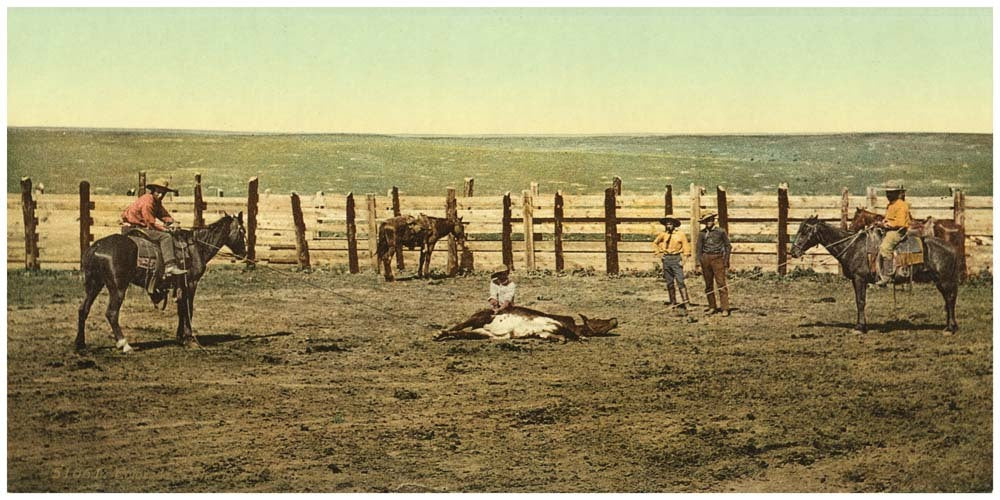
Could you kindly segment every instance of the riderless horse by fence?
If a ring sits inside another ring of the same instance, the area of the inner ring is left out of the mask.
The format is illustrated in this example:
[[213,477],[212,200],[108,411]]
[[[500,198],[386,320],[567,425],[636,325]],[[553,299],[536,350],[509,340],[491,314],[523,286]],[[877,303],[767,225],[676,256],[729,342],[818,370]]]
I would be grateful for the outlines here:
[[[962,229],[960,225],[949,219],[939,219],[931,217],[921,220],[914,220],[909,229],[910,235],[915,233],[921,236],[933,236],[944,240],[953,246],[965,244],[961,241],[955,242],[950,239]],[[858,207],[860,208],[856,208],[855,215],[848,228],[849,231],[854,232],[861,230],[874,224],[884,219],[883,215]]]
[[[110,295],[106,316],[113,332],[117,347],[126,353],[132,351],[118,323],[119,312],[130,284],[147,287],[150,279],[159,280],[162,275],[163,262],[157,246],[143,240],[142,236],[114,234],[95,241],[84,254],[82,262],[86,295],[78,313],[77,349],[85,349],[85,326],[92,304],[102,289],[106,287]],[[176,231],[174,239],[182,241],[182,252],[178,252],[178,261],[186,266],[187,274],[163,279],[159,286],[147,290],[155,303],[166,299],[167,289],[172,289],[177,296],[178,325],[176,335],[181,345],[195,341],[191,325],[194,310],[193,303],[198,282],[205,272],[207,263],[224,247],[228,247],[237,258],[242,259],[246,254],[246,237],[242,211],[237,216],[225,215],[219,220],[204,228]]]
[[[860,231],[853,233],[834,227],[814,216],[801,223],[791,249],[792,257],[799,258],[813,246],[822,245],[840,262],[844,275],[851,280],[854,288],[857,310],[857,322],[854,329],[862,333],[867,331],[865,312],[867,286],[879,277],[870,265],[869,252],[877,251],[878,243],[874,231]],[[917,282],[933,282],[945,300],[946,323],[945,330],[952,333],[958,330],[955,309],[960,275],[955,251],[944,241],[936,237],[923,237],[923,263],[914,265],[910,279]]]
[[394,217],[384,221],[379,225],[376,253],[378,259],[383,265],[385,281],[394,281],[394,276],[390,263],[394,254],[404,246],[412,250],[419,246],[420,252],[417,277],[430,277],[430,265],[432,253],[436,242],[449,234],[454,236],[459,246],[464,247],[465,241],[464,225],[460,217],[454,220],[429,216],[421,214],[417,217],[407,215]]

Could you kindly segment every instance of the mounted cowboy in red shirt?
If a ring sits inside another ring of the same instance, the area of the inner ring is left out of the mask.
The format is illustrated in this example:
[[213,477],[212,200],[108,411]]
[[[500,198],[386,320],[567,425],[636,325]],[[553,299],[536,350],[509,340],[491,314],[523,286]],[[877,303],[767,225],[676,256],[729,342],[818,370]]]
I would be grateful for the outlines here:
[[168,180],[160,178],[145,186],[150,191],[137,198],[122,214],[122,233],[138,229],[150,240],[158,244],[164,259],[164,277],[186,274],[186,271],[178,267],[171,233],[176,228],[172,227],[176,222],[162,204],[162,200],[167,192],[178,194],[177,190],[169,188]]

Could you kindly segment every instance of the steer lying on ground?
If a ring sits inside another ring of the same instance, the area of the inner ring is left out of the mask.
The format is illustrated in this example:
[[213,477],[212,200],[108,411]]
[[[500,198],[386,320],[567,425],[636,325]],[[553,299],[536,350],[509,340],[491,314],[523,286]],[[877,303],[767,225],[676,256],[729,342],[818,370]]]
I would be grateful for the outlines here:
[[485,309],[474,314],[467,320],[439,333],[433,340],[464,339],[512,339],[534,337],[561,341],[572,340],[579,340],[583,337],[604,336],[619,324],[616,318],[605,320],[588,318],[581,314],[583,324],[577,325],[573,317],[549,314],[522,307],[514,307],[494,315],[491,309]]

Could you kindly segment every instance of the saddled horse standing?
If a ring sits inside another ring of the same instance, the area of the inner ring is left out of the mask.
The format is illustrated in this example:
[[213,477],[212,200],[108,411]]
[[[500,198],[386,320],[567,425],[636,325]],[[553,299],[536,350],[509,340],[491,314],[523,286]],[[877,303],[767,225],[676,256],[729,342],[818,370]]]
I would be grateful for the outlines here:
[[[132,350],[121,330],[118,320],[119,312],[130,284],[145,287],[145,271],[139,267],[139,243],[132,240],[139,237],[114,234],[98,240],[86,250],[82,260],[86,296],[78,312],[78,330],[76,338],[76,349],[85,349],[85,326],[92,304],[102,289],[106,287],[110,295],[106,316],[113,332],[117,347],[126,353]],[[236,257],[242,259],[246,254],[246,235],[241,211],[237,216],[226,215],[204,228],[178,232],[174,237],[188,241],[187,274],[168,278],[165,285],[176,288],[179,293],[177,301],[178,322],[176,339],[183,344],[194,340],[191,324],[194,298],[198,282],[205,272],[207,263],[224,247],[228,247]]]
[[[802,222],[795,237],[791,251],[792,257],[798,258],[815,245],[823,245],[840,263],[845,276],[853,282],[857,309],[857,321],[854,330],[863,333],[868,330],[864,314],[866,303],[867,284],[876,282],[878,275],[871,268],[867,257],[871,234],[865,231],[853,233],[837,228],[813,216]],[[914,266],[913,281],[920,282],[933,282],[945,300],[946,321],[945,330],[952,333],[958,329],[955,311],[959,278],[959,271],[955,252],[947,243],[937,237],[923,237],[924,264]]]
[[393,281],[394,277],[390,262],[397,249],[405,246],[410,249],[420,247],[420,254],[417,275],[419,277],[430,276],[430,265],[432,253],[436,242],[447,235],[453,235],[460,247],[464,247],[465,241],[464,228],[461,217],[454,220],[421,214],[417,217],[407,215],[394,217],[382,222],[379,227],[376,254],[384,270],[385,281]]

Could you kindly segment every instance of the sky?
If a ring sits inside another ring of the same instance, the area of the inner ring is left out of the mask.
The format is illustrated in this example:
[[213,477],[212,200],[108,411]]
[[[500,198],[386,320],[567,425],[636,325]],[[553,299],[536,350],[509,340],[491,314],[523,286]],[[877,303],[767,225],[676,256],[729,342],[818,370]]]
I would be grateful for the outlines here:
[[12,8],[7,10],[7,126],[85,127],[278,132],[418,134],[670,134],[892,132],[992,132],[992,9],[896,8],[875,9],[521,8],[394,8],[372,9],[346,8]]

